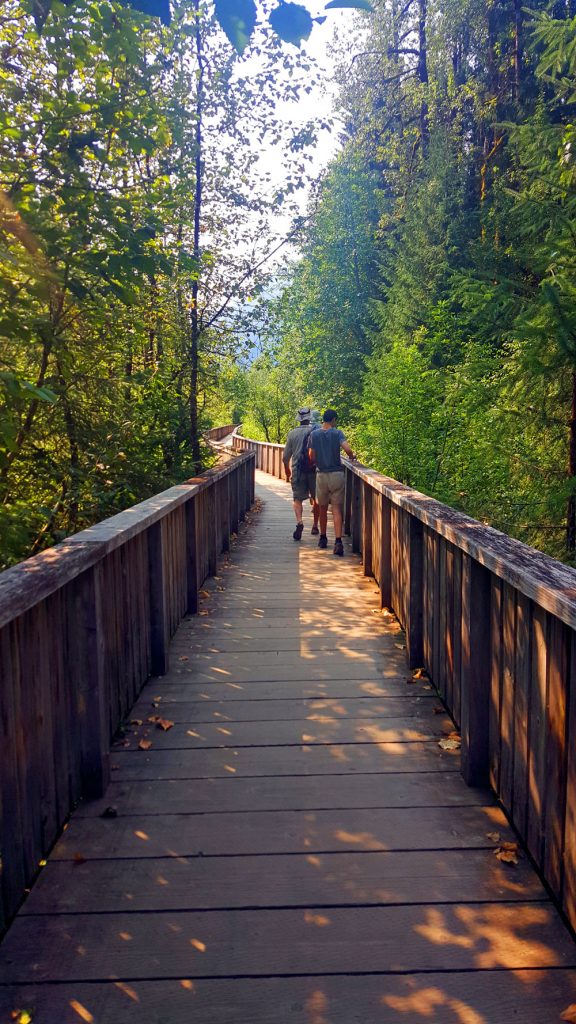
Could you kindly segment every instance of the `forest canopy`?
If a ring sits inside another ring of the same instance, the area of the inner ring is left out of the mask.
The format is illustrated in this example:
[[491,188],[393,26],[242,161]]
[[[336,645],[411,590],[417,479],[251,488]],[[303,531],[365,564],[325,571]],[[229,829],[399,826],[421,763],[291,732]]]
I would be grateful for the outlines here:
[[[0,563],[3,567],[196,471],[210,460],[201,438],[208,426],[242,420],[246,434],[283,442],[298,405],[334,406],[355,447],[370,465],[572,563],[576,553],[576,0],[535,1],[527,8],[518,0],[375,0],[335,50],[339,150],[311,190],[306,216],[297,199],[309,182],[312,153],[324,123],[318,118],[303,126],[278,116],[279,105],[309,92],[318,73],[304,50],[285,44],[268,8],[247,42],[237,46],[222,24],[223,13],[244,8],[189,0],[167,6],[166,24],[119,0],[6,0],[0,14]],[[278,271],[278,253],[291,253],[290,265]],[[254,65],[237,56],[243,50],[258,57]]]
[[377,4],[360,44],[343,52],[338,67],[342,147],[321,182],[306,229],[300,257],[273,304],[275,374],[301,378],[315,404],[336,406],[364,462],[571,563],[576,553],[576,2],[532,3],[529,11],[517,0],[388,0]]

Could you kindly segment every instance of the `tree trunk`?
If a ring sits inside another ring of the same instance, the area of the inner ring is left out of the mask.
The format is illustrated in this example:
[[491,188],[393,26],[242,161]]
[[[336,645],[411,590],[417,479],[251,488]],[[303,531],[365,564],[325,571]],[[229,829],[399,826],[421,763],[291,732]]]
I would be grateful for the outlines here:
[[420,111],[420,124],[422,151],[423,158],[427,157],[429,138],[429,111],[427,99],[428,85],[426,24],[427,20],[427,0],[419,0],[418,36],[419,40],[418,49],[419,53],[417,70],[418,78],[423,88],[423,94]]
[[[195,0],[194,5],[196,27],[195,32],[196,58],[198,70],[196,102],[195,153],[195,176],[193,246],[194,262],[197,269],[200,265],[200,233],[202,208],[203,176],[202,127],[204,92],[204,67],[200,21],[200,7],[199,0]],[[194,468],[197,473],[201,467],[201,453],[198,426],[198,387],[199,365],[199,344],[201,329],[198,307],[199,284],[197,275],[192,283],[192,307],[190,317],[190,346],[189,350],[190,364],[190,433]]]

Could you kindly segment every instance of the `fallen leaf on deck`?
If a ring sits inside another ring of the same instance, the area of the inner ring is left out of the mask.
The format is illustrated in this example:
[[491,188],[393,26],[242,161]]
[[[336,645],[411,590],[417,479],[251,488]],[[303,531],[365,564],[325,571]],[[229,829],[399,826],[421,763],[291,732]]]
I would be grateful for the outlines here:
[[571,1004],[561,1013],[560,1018],[563,1021],[570,1022],[570,1024],[576,1024],[576,1004]]
[[76,852],[73,856],[73,860],[74,864],[78,865],[78,866],[83,864],[86,863],[86,859],[80,852]]
[[113,806],[109,806],[101,813],[100,817],[108,819],[117,818],[118,814],[117,808]]
[[131,725],[137,726],[137,727],[142,725],[143,724],[143,720],[139,719],[132,719],[130,722]]
[[438,744],[443,751],[460,751],[460,739],[439,739]]
[[184,655],[182,656],[180,656],[178,660],[182,662],[185,662],[189,660],[189,657]]
[[411,684],[415,682],[415,679],[412,677],[407,677],[406,679],[406,683]]
[[432,710],[434,714],[443,714],[444,712],[444,708],[439,705],[435,705],[437,706],[433,706]]
[[413,670],[414,680],[428,679],[428,674],[424,668],[417,668]]
[[199,592],[199,596],[205,598],[206,598],[210,597],[210,593],[206,590],[200,590]]
[[11,1014],[11,1019],[17,1023],[15,1024],[32,1024],[33,1018],[33,1013],[32,1011],[16,1009]]
[[501,839],[501,837],[500,833],[496,832],[490,832],[486,834],[489,839],[493,842],[498,843],[500,843]]
[[152,723],[156,723],[160,720],[160,716],[156,715],[150,715],[152,716],[148,716],[147,721]]
[[152,746],[152,741],[145,739],[140,740],[140,741],[138,745],[139,749],[146,750],[150,749]]
[[499,861],[510,864],[517,865],[519,862],[519,853],[518,844],[514,842],[502,842],[500,846],[494,851],[495,855]]
[[217,591],[224,592],[226,588],[222,586],[217,586]]
[[156,724],[156,727],[162,729],[163,731],[167,731],[174,726],[174,722],[166,719],[159,718]]
[[200,610],[198,613],[199,616],[207,616],[211,613],[207,610]]
[[405,649],[405,645],[404,644],[396,643],[393,645],[398,649],[403,650]]

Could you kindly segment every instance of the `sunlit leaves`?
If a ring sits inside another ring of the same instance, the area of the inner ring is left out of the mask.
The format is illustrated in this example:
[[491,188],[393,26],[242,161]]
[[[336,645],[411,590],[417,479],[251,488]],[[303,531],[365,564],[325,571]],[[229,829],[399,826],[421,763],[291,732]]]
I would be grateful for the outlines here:
[[242,54],[248,44],[256,23],[256,8],[254,0],[215,0],[215,10],[216,16],[225,34],[238,53]]
[[283,0],[271,13],[269,20],[273,29],[283,41],[298,45],[310,35],[313,23],[312,18],[308,11],[301,5]]

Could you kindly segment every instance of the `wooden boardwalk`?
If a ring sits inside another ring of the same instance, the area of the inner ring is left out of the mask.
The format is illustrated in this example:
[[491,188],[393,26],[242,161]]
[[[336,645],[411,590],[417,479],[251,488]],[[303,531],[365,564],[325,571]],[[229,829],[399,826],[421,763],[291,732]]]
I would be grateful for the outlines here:
[[[394,618],[380,613],[376,586],[362,576],[358,558],[318,551],[308,525],[301,545],[292,542],[293,517],[288,487],[258,473],[263,508],[243,532],[229,560],[205,589],[200,616],[185,620],[172,642],[170,674],[148,684],[131,716],[135,722],[113,751],[114,780],[104,800],[78,808],[1,947],[0,1022],[11,1021],[16,1010],[29,1012],[34,1024],[285,1024],[429,1024],[540,1024],[555,1020],[576,998],[576,946],[525,856],[513,867],[494,857],[495,832],[505,841],[515,839],[490,795],[466,787],[458,772],[458,754],[440,749],[438,740],[453,728],[426,680],[408,682],[402,634]],[[173,724],[165,731],[151,720],[155,715]]]

